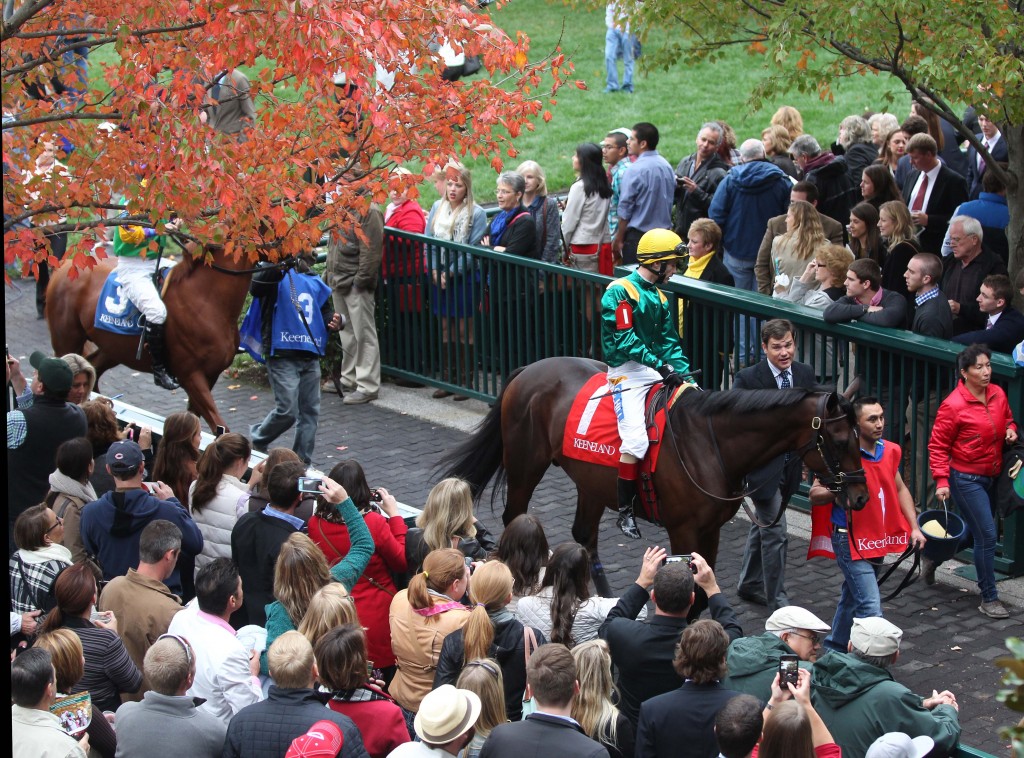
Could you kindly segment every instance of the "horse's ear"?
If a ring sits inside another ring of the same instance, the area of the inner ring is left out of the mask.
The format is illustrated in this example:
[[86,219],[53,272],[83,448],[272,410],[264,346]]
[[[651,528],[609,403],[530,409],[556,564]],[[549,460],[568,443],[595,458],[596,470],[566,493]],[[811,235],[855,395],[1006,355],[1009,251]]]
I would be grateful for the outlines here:
[[860,375],[856,375],[846,389],[841,393],[844,398],[851,401],[854,399],[860,390],[862,380]]

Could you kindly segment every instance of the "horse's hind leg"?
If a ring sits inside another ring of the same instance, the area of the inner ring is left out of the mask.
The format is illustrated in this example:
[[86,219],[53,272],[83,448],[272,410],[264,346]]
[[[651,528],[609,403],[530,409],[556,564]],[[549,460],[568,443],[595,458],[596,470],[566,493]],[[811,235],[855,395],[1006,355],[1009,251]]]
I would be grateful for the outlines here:
[[503,522],[506,526],[519,515],[526,513],[533,493],[543,477],[550,463],[546,461],[539,463],[534,460],[523,460],[529,457],[523,454],[519,448],[510,448],[506,439],[504,462],[507,480],[506,504],[502,516]]

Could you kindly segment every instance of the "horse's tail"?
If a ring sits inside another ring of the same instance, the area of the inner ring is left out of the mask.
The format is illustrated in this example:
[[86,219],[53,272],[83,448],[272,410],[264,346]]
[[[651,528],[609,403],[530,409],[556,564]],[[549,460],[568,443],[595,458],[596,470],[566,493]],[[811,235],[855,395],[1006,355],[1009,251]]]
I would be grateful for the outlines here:
[[470,486],[474,499],[478,499],[492,478],[495,478],[495,492],[500,489],[505,477],[505,470],[503,464],[503,443],[501,425],[501,412],[503,398],[509,386],[523,369],[519,368],[512,372],[487,415],[479,425],[471,437],[441,459],[435,470],[444,472],[444,478],[455,477],[465,480]]

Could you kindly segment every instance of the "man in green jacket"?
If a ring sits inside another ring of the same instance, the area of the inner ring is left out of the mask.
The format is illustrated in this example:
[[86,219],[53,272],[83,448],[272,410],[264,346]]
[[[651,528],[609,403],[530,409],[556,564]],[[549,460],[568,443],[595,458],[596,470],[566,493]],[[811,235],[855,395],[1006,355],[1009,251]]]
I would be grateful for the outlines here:
[[737,638],[731,642],[727,656],[728,677],[723,681],[723,687],[754,696],[766,703],[772,695],[771,684],[779,668],[779,662],[782,655],[797,655],[800,660],[800,667],[809,669],[816,660],[821,649],[822,635],[831,629],[827,624],[810,611],[797,606],[785,606],[775,611],[766,621],[764,635]]
[[880,617],[853,620],[847,653],[829,652],[812,666],[812,703],[838,744],[842,746],[844,758],[863,758],[871,744],[884,733],[895,732],[929,736],[934,740],[936,754],[947,755],[956,747],[961,729],[958,719],[958,706],[955,696],[947,690],[924,699],[893,679],[890,669],[898,658],[902,630]]
[[679,235],[664,229],[654,229],[645,233],[639,242],[637,253],[639,265],[632,273],[611,283],[602,298],[602,345],[604,358],[609,367],[607,374],[621,439],[618,486],[618,528],[631,539],[641,539],[633,512],[639,466],[649,448],[644,413],[647,388],[661,380],[671,391],[684,383],[683,375],[689,371],[689,363],[682,350],[672,311],[657,286],[675,273],[677,260],[686,250]]

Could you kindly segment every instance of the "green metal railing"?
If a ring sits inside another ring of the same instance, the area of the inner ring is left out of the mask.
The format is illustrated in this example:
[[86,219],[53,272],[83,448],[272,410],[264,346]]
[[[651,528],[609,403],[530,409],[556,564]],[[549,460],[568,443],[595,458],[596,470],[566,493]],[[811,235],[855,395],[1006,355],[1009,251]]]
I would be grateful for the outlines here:
[[[418,381],[488,401],[494,399],[511,370],[551,355],[600,357],[600,298],[610,278],[476,247],[440,242],[430,237],[389,230],[378,314],[383,369],[389,374]],[[800,360],[812,365],[821,381],[845,390],[858,375],[862,382],[860,393],[879,396],[888,413],[886,436],[914,453],[904,455],[903,476],[918,502],[927,509],[934,490],[927,470],[927,439],[938,405],[956,383],[955,359],[962,346],[897,330],[858,324],[825,324],[819,311],[754,293],[677,276],[662,287],[681,316],[684,347],[693,367],[702,369],[701,385],[707,389],[728,389],[733,372],[759,358],[759,325],[772,318],[789,318],[797,328]],[[1011,575],[1024,574],[1024,529],[1017,514],[1000,522],[1001,541],[997,549],[996,570]],[[1024,371],[1003,354],[992,356],[994,379],[1006,389],[1015,418],[1024,419]]]

